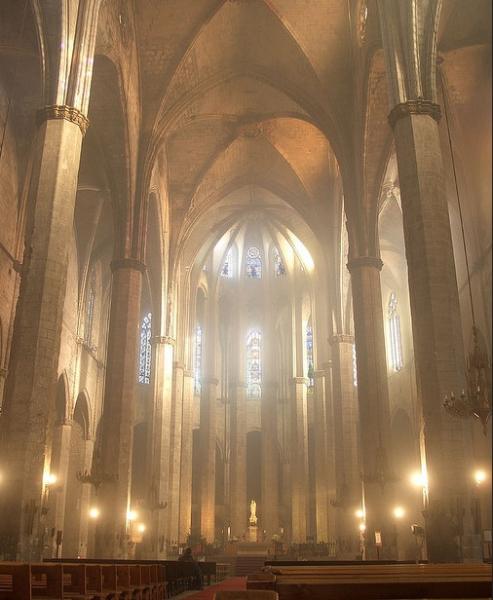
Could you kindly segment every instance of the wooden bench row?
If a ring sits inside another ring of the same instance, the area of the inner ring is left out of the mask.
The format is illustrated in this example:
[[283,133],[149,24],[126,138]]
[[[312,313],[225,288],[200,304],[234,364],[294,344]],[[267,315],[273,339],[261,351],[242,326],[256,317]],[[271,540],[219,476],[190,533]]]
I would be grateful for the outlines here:
[[216,563],[209,561],[196,563],[184,561],[160,560],[153,560],[139,559],[135,560],[115,559],[65,559],[50,559],[49,562],[59,562],[65,564],[79,564],[82,562],[86,564],[139,564],[144,565],[153,564],[157,564],[164,568],[166,585],[167,597],[171,597],[196,587],[197,581],[197,576],[196,565],[198,564],[203,578],[207,585],[211,585],[212,581],[217,579],[216,570]]
[[266,567],[263,571],[248,576],[247,589],[268,589],[278,592],[280,600],[308,599],[319,600],[330,598],[332,600],[361,599],[397,599],[448,598],[491,598],[492,577],[490,566],[481,564],[418,564],[357,565],[307,566],[300,563],[295,566]]
[[98,564],[38,563],[0,562],[0,600],[106,600],[128,598],[134,600],[164,600],[166,596],[165,568],[158,564]]

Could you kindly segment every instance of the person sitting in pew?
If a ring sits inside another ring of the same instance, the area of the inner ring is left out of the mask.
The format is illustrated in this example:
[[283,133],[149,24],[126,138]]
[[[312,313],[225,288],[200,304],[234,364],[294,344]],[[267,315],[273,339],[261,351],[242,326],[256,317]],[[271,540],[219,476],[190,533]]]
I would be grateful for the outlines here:
[[194,566],[194,574],[196,589],[203,589],[202,574],[199,564],[193,556],[191,547],[187,547],[184,551],[182,555],[178,559],[179,561],[186,562],[192,562]]

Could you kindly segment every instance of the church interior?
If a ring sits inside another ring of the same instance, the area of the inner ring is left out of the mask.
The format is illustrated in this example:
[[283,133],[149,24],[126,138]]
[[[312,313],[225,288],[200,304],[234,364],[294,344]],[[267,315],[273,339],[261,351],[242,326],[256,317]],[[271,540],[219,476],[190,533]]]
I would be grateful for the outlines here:
[[492,154],[491,150],[492,4],[489,0],[4,0],[0,1],[0,561],[40,562],[54,559],[177,560],[188,546],[196,556],[229,565],[243,557],[285,557],[293,560],[491,563]]

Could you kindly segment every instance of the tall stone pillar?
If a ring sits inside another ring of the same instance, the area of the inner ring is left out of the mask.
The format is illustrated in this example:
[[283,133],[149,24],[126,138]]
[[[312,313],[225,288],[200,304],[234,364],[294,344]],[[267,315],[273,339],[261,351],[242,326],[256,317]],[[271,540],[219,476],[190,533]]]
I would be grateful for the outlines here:
[[[340,555],[354,555],[358,550],[358,541],[359,533],[354,515],[355,510],[361,507],[361,475],[359,449],[359,421],[358,400],[354,384],[353,361],[353,353],[354,337],[347,334],[337,334],[331,338],[333,361],[333,381],[334,441],[336,458],[335,462],[336,488],[336,506],[338,513],[337,523]],[[362,422],[362,427],[367,426]]]
[[236,382],[231,386],[230,397],[231,416],[230,421],[231,425],[230,438],[230,481],[231,487],[230,498],[231,535],[241,539],[247,527],[247,494],[246,483],[247,461],[247,417],[246,384],[242,382]]
[[279,462],[277,438],[277,384],[272,382],[265,382],[262,387],[261,410],[262,442],[262,518],[261,526],[266,533],[267,542],[271,540],[273,535],[279,533]]
[[383,263],[379,258],[364,256],[350,259],[347,266],[351,274],[356,350],[361,453],[361,464],[364,487],[364,498],[366,518],[366,559],[376,558],[375,531],[380,531],[382,542],[381,556],[391,556],[394,551],[393,545],[395,540],[391,528],[392,497],[391,493],[392,473],[389,461],[390,426],[387,366],[381,293],[380,273]]
[[171,544],[177,545],[179,536],[180,492],[180,473],[182,433],[183,403],[183,377],[184,371],[183,364],[175,362],[173,370],[173,390],[171,420],[170,468],[169,473],[168,510],[168,537]]
[[307,534],[308,486],[308,442],[307,419],[307,379],[303,377],[294,377],[292,381],[293,388],[290,411],[291,455],[291,505],[292,525],[291,538],[293,543],[305,543]]
[[[327,460],[327,498],[328,540],[331,547],[330,549],[331,555],[335,556],[336,552],[337,524],[337,517],[336,508],[333,503],[337,496],[336,461],[336,451],[335,432],[336,428],[334,420],[333,365],[332,359],[323,365],[323,370],[325,374],[325,391],[326,409],[325,414],[326,418],[325,422],[326,434]],[[317,379],[314,383],[317,384]]]
[[438,126],[439,109],[437,105],[423,101],[410,101],[396,106],[388,117],[393,127],[398,165],[407,261],[418,396],[422,405],[422,458],[429,474],[427,522],[427,550],[431,560],[449,561],[459,559],[459,549],[455,538],[453,521],[457,518],[456,508],[450,508],[452,499],[465,499],[470,463],[467,458],[466,441],[463,424],[456,421],[444,412],[442,405],[445,397],[453,391],[458,395],[465,386],[464,375],[464,353],[459,302]]
[[103,558],[125,558],[128,552],[127,537],[127,514],[129,507],[132,461],[133,434],[136,390],[142,276],[146,267],[137,260],[130,258],[117,259],[111,263],[112,275],[111,301],[107,356],[107,362],[101,430],[102,471],[110,478],[102,483],[99,493],[101,508],[101,515],[96,534],[96,556]]
[[190,370],[184,370],[183,390],[182,424],[180,478],[179,532],[178,543],[186,543],[187,539],[191,532],[192,490],[192,456],[193,434],[193,405],[194,383],[194,373]]
[[200,410],[200,453],[201,457],[200,496],[200,524],[201,534],[208,543],[213,543],[215,536],[215,479],[216,429],[216,406],[218,379],[209,377],[202,380]]
[[327,419],[326,410],[326,390],[325,371],[317,369],[314,373],[314,392],[313,396],[314,404],[314,427],[315,449],[315,505],[316,541],[319,543],[325,543],[329,542],[328,521],[329,498],[328,495],[328,479],[329,471],[327,447],[327,434],[326,423]]
[[465,364],[458,294],[447,201],[447,188],[444,173],[438,123],[440,116],[436,77],[437,24],[440,17],[441,2],[436,0],[424,3],[413,1],[412,10],[390,0],[379,0],[378,5],[388,74],[390,105],[389,123],[393,129],[398,167],[408,274],[418,397],[421,411],[421,433],[422,461],[428,472],[427,503],[425,513],[428,558],[433,561],[452,561],[460,559],[457,523],[462,521],[462,514],[471,486],[469,479],[468,441],[464,425],[445,414],[442,405],[445,397],[453,391],[458,395],[465,386],[464,378]]
[[[66,484],[69,464],[69,459],[70,443],[72,428],[72,422],[65,418],[62,423],[55,428],[53,440],[50,472],[56,475],[60,483],[59,488],[56,494],[51,494],[49,500],[49,526],[53,531],[52,544],[47,557],[57,557],[57,549],[56,542],[58,530],[63,533],[65,506],[65,502],[67,490]],[[63,541],[60,550],[60,557],[63,549]]]
[[33,209],[28,230],[28,238],[14,328],[14,333],[2,415],[2,470],[5,478],[0,509],[0,537],[3,541],[5,557],[37,560],[41,557],[40,532],[44,526],[41,503],[43,494],[43,473],[49,469],[56,395],[57,373],[66,285],[69,242],[72,234],[78,170],[83,135],[87,127],[87,118],[77,109],[65,106],[45,108],[40,114],[40,124],[35,144],[29,204]]
[[167,558],[167,545],[169,540],[168,529],[169,485],[170,459],[172,391],[173,375],[174,339],[168,336],[157,336],[153,338],[154,349],[154,400],[153,423],[153,440],[150,499],[153,519],[153,539],[151,545],[151,550],[154,557],[162,559]]

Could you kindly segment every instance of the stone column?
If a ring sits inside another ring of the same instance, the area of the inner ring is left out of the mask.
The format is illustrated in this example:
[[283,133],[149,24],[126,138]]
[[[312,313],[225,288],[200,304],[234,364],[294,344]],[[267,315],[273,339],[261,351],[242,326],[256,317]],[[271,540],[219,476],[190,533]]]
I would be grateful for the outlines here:
[[[279,528],[279,457],[277,439],[277,384],[272,382],[265,382],[262,387],[261,410],[262,448],[262,528],[266,533],[266,538],[269,543],[274,534],[278,534]],[[272,372],[272,348],[268,349],[270,345],[266,339],[265,350],[268,365],[265,371]],[[273,335],[271,330],[270,335]]]
[[307,442],[308,438],[307,423],[307,388],[308,380],[303,377],[294,377],[292,381],[293,388],[290,411],[291,449],[291,498],[292,532],[291,538],[293,543],[305,543],[307,531],[307,514],[308,504],[307,500],[308,480],[308,463]]
[[422,405],[422,423],[423,459],[429,474],[429,503],[427,515],[427,547],[430,560],[450,561],[459,559],[459,553],[453,529],[454,509],[450,509],[451,499],[464,498],[469,485],[467,478],[471,464],[467,457],[466,442],[463,424],[455,420],[445,413],[442,406],[445,397],[453,391],[457,396],[465,386],[464,375],[464,355],[459,302],[441,151],[438,123],[440,112],[439,105],[419,100],[396,105],[388,117],[393,127],[398,165],[407,261],[418,396]]
[[218,379],[209,377],[202,380],[200,410],[200,451],[201,455],[200,518],[200,524],[201,534],[208,543],[213,543],[215,536],[215,465],[216,443],[216,407]]
[[328,479],[329,469],[327,448],[326,411],[326,390],[325,371],[321,370],[314,370],[314,390],[313,394],[314,408],[315,467],[315,510],[316,532],[316,542],[329,542],[328,521],[328,510],[329,506],[328,487]]
[[170,467],[169,472],[168,511],[168,537],[171,544],[176,545],[179,537],[180,491],[180,469],[181,457],[183,394],[183,380],[184,368],[182,364],[175,361],[173,371],[173,391],[171,421]]
[[247,415],[246,392],[246,384],[242,382],[235,382],[231,387],[230,405],[231,409],[230,418],[231,427],[230,436],[230,481],[231,485],[230,500],[231,530],[231,535],[241,539],[247,527],[247,520],[248,516],[247,509],[246,482],[247,460]]
[[[92,485],[86,482],[82,484],[80,503],[80,558],[87,558],[89,543],[89,512],[92,490]],[[84,469],[90,472],[93,458],[94,446],[94,439],[87,439],[85,443]]]
[[110,479],[103,482],[100,489],[101,517],[97,527],[96,538],[96,556],[103,558],[125,558],[127,554],[127,514],[129,507],[132,461],[132,452],[140,320],[140,306],[142,279],[145,266],[135,259],[125,258],[111,262],[112,276],[111,305],[108,338],[107,361],[102,420],[101,419],[102,465],[103,471]]
[[68,262],[68,248],[72,233],[78,169],[83,135],[87,127],[87,118],[75,108],[63,106],[45,108],[40,114],[40,124],[34,150],[34,160],[30,190],[30,205],[33,209],[28,228],[28,239],[15,321],[13,341],[2,416],[2,471],[5,477],[0,512],[0,537],[3,541],[5,557],[37,560],[41,557],[41,549],[35,540],[43,526],[40,522],[43,472],[49,469],[56,393],[57,373]]
[[338,554],[353,555],[358,551],[358,541],[359,533],[354,515],[355,510],[362,507],[361,488],[361,475],[359,451],[359,425],[358,402],[354,384],[353,363],[353,355],[354,337],[347,334],[337,334],[331,338],[334,368],[333,379],[334,401],[333,405],[334,415],[334,437],[336,457],[335,463],[336,479],[337,484],[336,505],[338,513],[338,534],[340,546]]
[[438,123],[440,116],[436,76],[437,72],[437,41],[441,2],[413,2],[412,10],[403,4],[387,0],[377,0],[388,76],[390,105],[389,123],[393,129],[398,167],[408,274],[418,398],[420,402],[422,462],[428,472],[427,504],[425,513],[428,558],[433,561],[453,561],[461,559],[455,522],[462,522],[462,507],[469,513],[465,505],[471,490],[468,428],[445,413],[442,407],[445,396],[453,392],[458,396],[464,387],[464,351],[456,276],[447,201],[447,187],[444,173]]
[[192,489],[192,454],[193,432],[193,405],[194,383],[194,373],[190,370],[184,370],[183,391],[182,427],[181,448],[180,482],[179,531],[179,543],[186,543],[188,536],[191,532]]
[[[53,450],[51,460],[50,472],[56,474],[59,484],[57,493],[50,495],[49,502],[49,527],[53,529],[54,534],[52,540],[51,550],[46,557],[57,557],[56,552],[56,539],[58,531],[62,531],[63,535],[65,503],[67,487],[66,485],[69,461],[70,442],[72,429],[72,423],[68,420],[64,420],[60,425],[55,428],[53,439]],[[60,550],[60,558],[62,555],[63,541]]]
[[336,508],[332,505],[337,495],[336,466],[335,422],[334,421],[333,362],[331,360],[323,365],[323,370],[325,374],[325,381],[326,419],[325,423],[326,433],[327,455],[327,499],[328,505],[327,510],[328,526],[328,540],[331,545],[331,551],[335,557],[336,548],[337,528],[337,520]]
[[151,552],[155,558],[163,559],[167,557],[168,530],[169,484],[171,427],[171,406],[174,348],[175,340],[167,336],[155,336],[153,340],[155,350],[154,355],[155,360],[154,379],[153,441],[150,499],[153,521],[153,536],[151,544]]
[[364,256],[350,259],[347,266],[351,274],[357,365],[358,396],[361,452],[361,464],[364,486],[364,496],[366,519],[366,559],[377,558],[374,531],[380,531],[383,545],[379,556],[392,556],[394,537],[390,526],[392,505],[391,486],[393,476],[389,462],[390,424],[387,366],[381,293],[380,273],[383,263],[379,258]]

